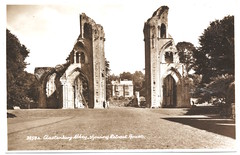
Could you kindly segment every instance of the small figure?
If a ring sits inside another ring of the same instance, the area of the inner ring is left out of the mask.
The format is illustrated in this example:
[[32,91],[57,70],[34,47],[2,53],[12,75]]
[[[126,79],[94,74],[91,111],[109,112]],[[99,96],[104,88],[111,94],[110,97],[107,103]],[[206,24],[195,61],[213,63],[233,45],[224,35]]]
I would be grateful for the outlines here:
[[106,102],[106,106],[109,110],[109,101]]

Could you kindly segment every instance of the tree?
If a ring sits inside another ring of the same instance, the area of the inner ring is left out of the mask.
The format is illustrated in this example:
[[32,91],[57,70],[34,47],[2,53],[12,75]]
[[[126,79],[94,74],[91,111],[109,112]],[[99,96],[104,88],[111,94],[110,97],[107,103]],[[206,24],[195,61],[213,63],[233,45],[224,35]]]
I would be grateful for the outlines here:
[[143,83],[145,78],[143,73],[140,71],[135,71],[135,72],[132,77],[133,77],[133,79],[134,91],[141,91],[141,90],[143,87]]
[[26,68],[27,63],[25,62],[25,58],[28,57],[29,51],[25,46],[21,44],[17,37],[14,35],[8,30],[6,30],[6,39],[7,45],[6,49],[7,63],[7,108],[13,108],[13,106],[19,106],[22,108],[26,108],[33,102],[34,102],[36,96],[35,91],[36,87],[33,87],[35,81],[36,81],[35,77],[31,74],[23,70]]
[[223,103],[227,105],[231,105],[231,103],[235,102],[234,89],[235,80],[234,75],[234,20],[234,16],[226,16],[222,20],[218,20],[211,22],[209,28],[205,29],[203,35],[199,38],[200,46],[197,50],[193,55],[196,60],[194,63],[196,74],[202,75],[202,81],[198,84],[199,89],[195,92],[201,95],[201,99],[206,101],[212,98],[214,98]]
[[129,72],[124,72],[120,74],[120,78],[122,81],[125,80],[133,80],[133,75]]
[[234,75],[234,17],[232,16],[228,16],[224,18],[225,19],[215,21],[210,23],[210,26],[206,29],[204,31],[203,35],[199,38],[200,46],[197,52],[194,53],[194,57],[196,58],[195,65],[195,70],[197,74],[201,74],[204,78],[202,79],[204,83],[208,83],[212,82],[211,77],[215,77],[227,74],[232,75]]
[[109,76],[111,71],[110,67],[110,63],[105,57],[105,65],[106,77],[108,77]]
[[196,94],[192,93],[194,92],[198,89],[197,86],[200,82],[200,76],[192,73],[195,71],[194,64],[196,60],[194,57],[194,53],[196,52],[196,48],[195,47],[192,43],[188,42],[179,42],[176,46],[176,47],[178,51],[179,59],[181,63],[184,63],[187,72],[187,76],[183,78],[183,81],[189,86],[191,95],[193,95],[190,97],[194,97]]
[[193,56],[193,54],[196,50],[195,46],[192,43],[188,42],[179,42],[176,46],[176,47],[178,51],[180,62],[185,64],[187,72],[188,74],[190,70],[193,69],[194,65],[193,66],[195,59]]
[[112,78],[110,74],[111,69],[110,68],[110,63],[105,57],[105,63],[106,77],[106,100],[110,100],[109,99],[111,96],[111,92],[112,88],[111,90],[111,84]]

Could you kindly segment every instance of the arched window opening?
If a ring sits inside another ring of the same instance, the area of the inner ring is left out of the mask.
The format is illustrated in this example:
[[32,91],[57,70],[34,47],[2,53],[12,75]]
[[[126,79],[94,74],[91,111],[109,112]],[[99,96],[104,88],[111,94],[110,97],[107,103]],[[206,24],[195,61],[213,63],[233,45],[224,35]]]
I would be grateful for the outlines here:
[[81,52],[80,59],[81,63],[85,63],[85,56],[84,52]]
[[166,38],[166,28],[165,24],[162,23],[161,26],[161,38]]
[[80,55],[78,51],[76,54],[76,63],[80,63],[79,58],[80,60]]
[[165,55],[165,62],[168,63],[172,63],[173,61],[173,53],[171,52],[166,52]]
[[88,80],[80,74],[74,81],[73,86],[73,90],[74,90],[73,94],[74,100],[74,107],[77,108],[86,107],[88,106],[89,96],[89,91]]
[[53,73],[53,74],[49,76],[46,84],[46,96],[49,97],[52,95],[53,95],[53,94],[56,90],[55,80],[56,76],[56,73]]

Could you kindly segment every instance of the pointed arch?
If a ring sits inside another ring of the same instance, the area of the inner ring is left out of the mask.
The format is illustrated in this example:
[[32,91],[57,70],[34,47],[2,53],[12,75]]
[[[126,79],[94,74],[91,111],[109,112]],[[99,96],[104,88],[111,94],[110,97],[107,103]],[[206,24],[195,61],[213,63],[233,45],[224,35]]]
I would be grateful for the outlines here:
[[174,79],[176,83],[177,84],[181,84],[182,83],[182,79],[181,74],[177,71],[178,70],[172,67],[169,69],[163,74],[162,79],[162,80],[168,76],[169,75],[171,75]]
[[166,62],[165,59],[165,55],[163,54],[165,54],[164,50],[168,48],[168,47],[173,45],[174,44],[172,39],[170,40],[162,46],[158,53],[158,57],[160,58],[160,62]]

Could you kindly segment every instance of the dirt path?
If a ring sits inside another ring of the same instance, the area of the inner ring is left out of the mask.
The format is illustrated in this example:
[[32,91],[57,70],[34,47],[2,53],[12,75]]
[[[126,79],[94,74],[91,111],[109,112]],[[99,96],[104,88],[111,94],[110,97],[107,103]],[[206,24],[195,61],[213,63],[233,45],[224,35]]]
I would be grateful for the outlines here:
[[[97,150],[105,149],[109,150],[134,149],[231,149],[235,148],[235,139],[231,137],[235,132],[235,124],[230,120],[223,120],[203,115],[191,115],[186,116],[186,109],[153,109],[131,108],[115,108],[111,109],[91,109],[69,110],[28,110],[8,111],[17,116],[8,120],[8,149],[11,150]],[[229,132],[231,135],[224,134]],[[224,125],[218,125],[219,123]]]

